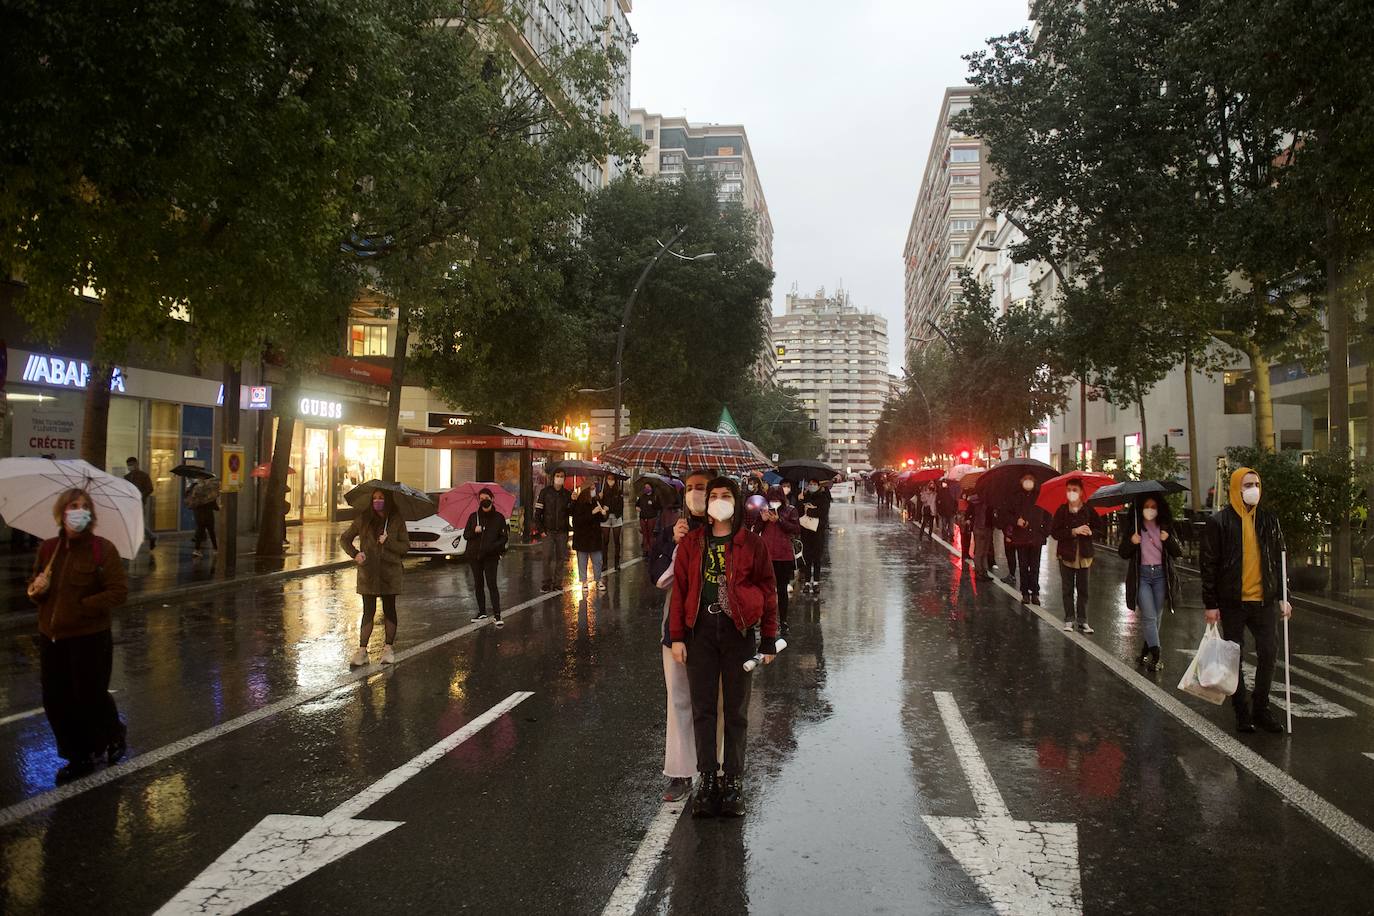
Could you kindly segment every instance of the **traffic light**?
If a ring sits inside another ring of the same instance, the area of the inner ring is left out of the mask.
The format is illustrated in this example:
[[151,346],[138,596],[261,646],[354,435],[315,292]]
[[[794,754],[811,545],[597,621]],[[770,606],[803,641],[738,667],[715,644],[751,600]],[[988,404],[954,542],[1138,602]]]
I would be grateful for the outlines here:
[[907,458],[905,462],[907,467],[914,467],[915,463],[915,460],[911,458]]
[[971,457],[971,453],[969,449],[962,449],[959,453],[959,457],[961,461],[967,462]]

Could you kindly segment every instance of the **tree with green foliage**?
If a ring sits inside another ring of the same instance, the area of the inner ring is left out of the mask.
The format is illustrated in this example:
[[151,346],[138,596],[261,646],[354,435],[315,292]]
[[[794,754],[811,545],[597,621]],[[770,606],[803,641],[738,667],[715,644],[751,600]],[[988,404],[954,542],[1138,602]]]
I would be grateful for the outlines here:
[[729,405],[742,437],[754,443],[767,455],[776,453],[780,461],[817,458],[824,449],[824,440],[810,429],[810,419],[795,391],[785,386],[767,383],[752,378],[747,381]]

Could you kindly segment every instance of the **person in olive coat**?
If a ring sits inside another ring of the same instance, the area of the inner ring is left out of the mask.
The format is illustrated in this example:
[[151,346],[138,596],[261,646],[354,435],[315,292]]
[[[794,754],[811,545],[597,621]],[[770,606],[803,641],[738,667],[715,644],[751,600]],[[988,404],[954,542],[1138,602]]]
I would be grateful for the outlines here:
[[404,570],[402,560],[409,550],[409,540],[405,524],[388,491],[378,489],[373,491],[369,507],[362,510],[340,537],[341,546],[357,565],[357,593],[363,598],[363,612],[360,626],[359,647],[349,661],[354,667],[368,664],[367,647],[373,631],[377,600],[380,596],[384,617],[385,644],[380,660],[382,664],[394,664],[393,645],[397,629],[396,597],[400,590]]
[[465,525],[464,538],[466,545],[465,556],[471,568],[478,610],[472,621],[482,621],[488,618],[486,607],[486,592],[490,592],[494,625],[499,628],[503,626],[500,594],[497,579],[498,564],[508,545],[508,522],[495,507],[492,491],[485,486],[479,492],[479,508],[471,513]]
[[1173,611],[1180,592],[1180,584],[1175,562],[1183,554],[1174,528],[1168,503],[1160,498],[1145,495],[1123,521],[1119,555],[1128,560],[1125,584],[1127,608],[1138,612],[1144,642],[1137,662],[1156,672],[1165,666],[1161,657],[1159,627],[1163,610]]

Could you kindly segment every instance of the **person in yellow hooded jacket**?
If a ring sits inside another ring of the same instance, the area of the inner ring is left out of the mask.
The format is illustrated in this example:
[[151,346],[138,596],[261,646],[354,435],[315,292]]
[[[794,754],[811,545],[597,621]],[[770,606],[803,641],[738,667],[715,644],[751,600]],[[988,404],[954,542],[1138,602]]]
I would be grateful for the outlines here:
[[1257,726],[1274,734],[1283,733],[1284,727],[1269,711],[1269,695],[1277,653],[1278,616],[1291,617],[1291,605],[1281,599],[1281,559],[1285,544],[1277,516],[1260,507],[1262,490],[1259,473],[1242,466],[1231,474],[1228,506],[1208,518],[1201,542],[1200,557],[1202,591],[1206,623],[1220,623],[1223,638],[1244,645],[1244,632],[1248,627],[1254,640],[1257,659],[1254,688],[1248,698],[1243,673],[1232,701],[1239,733],[1255,732]]

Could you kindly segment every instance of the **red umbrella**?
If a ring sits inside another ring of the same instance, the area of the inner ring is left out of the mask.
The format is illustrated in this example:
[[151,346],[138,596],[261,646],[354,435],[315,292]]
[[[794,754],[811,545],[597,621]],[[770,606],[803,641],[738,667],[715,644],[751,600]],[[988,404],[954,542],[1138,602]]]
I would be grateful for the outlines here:
[[[1116,483],[1115,478],[1107,474],[1074,470],[1047,480],[1042,484],[1036,505],[1053,515],[1057,509],[1066,503],[1065,488],[1069,482],[1078,482],[1082,488],[1084,503],[1099,489]],[[1096,506],[1097,513],[1105,515],[1117,508]]]
[[598,460],[623,467],[652,467],[663,465],[671,470],[684,472],[700,468],[735,474],[767,470],[773,467],[772,462],[751,442],[738,436],[685,427],[640,431],[616,441],[601,454]]
[[497,483],[467,482],[440,495],[437,514],[450,524],[458,528],[464,527],[472,513],[478,509],[479,494],[482,489],[488,489],[492,492],[494,508],[503,516],[509,519],[516,497]]
[[929,482],[940,479],[945,473],[944,469],[937,467],[929,467],[908,472],[904,472],[911,476],[903,478],[912,483],[922,483]]
[[[271,469],[271,462],[257,464],[250,473],[250,477],[264,479],[270,477]],[[288,475],[296,473],[295,469],[288,466],[287,471]]]

